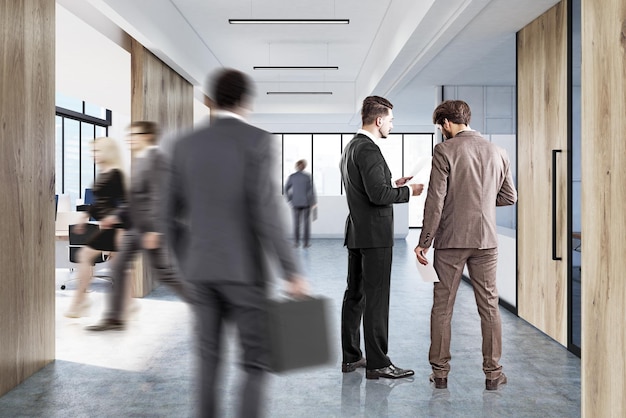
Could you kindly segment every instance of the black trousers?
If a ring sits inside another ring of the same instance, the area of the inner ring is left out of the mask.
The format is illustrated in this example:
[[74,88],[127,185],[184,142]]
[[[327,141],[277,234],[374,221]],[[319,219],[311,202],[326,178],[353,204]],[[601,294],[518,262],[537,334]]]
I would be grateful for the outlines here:
[[349,249],[347,285],[343,299],[341,327],[343,362],[356,362],[363,356],[360,346],[360,332],[361,318],[363,323],[367,369],[375,369],[387,367],[392,363],[387,355],[388,349],[388,332],[389,312],[390,280],[392,257],[392,247],[381,248]]
[[221,360],[223,336],[222,328],[227,320],[231,321],[237,328],[242,358],[240,362],[244,372],[240,395],[234,397],[238,410],[235,416],[242,418],[254,418],[263,416],[263,402],[266,373],[269,369],[269,362],[267,308],[267,299],[265,287],[258,285],[190,282],[192,306],[196,317],[196,329],[200,366],[198,370],[199,380],[198,395],[199,407],[197,416],[204,418],[220,417],[224,415],[218,400],[223,397],[224,381],[218,377]]

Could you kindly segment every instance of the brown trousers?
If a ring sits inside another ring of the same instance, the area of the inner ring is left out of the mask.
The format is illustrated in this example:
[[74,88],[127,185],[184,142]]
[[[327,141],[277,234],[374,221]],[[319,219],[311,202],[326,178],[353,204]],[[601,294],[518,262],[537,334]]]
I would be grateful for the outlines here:
[[487,379],[496,379],[501,373],[502,367],[499,363],[502,349],[502,340],[501,321],[498,303],[499,299],[496,284],[497,248],[490,249],[441,249],[435,250],[433,266],[438,275],[440,282],[434,284],[434,296],[431,314],[431,345],[429,353],[429,360],[435,377],[447,377],[450,370],[450,363],[451,322],[456,295],[459,287],[464,267],[467,263],[468,269],[481,321],[483,365],[483,370]]

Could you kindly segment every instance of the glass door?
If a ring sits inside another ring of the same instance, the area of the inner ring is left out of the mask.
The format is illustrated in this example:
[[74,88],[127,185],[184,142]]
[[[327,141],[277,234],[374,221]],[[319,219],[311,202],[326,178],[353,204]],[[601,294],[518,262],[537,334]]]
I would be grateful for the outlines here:
[[571,0],[569,13],[570,21],[570,68],[571,74],[570,79],[571,103],[570,122],[570,164],[571,170],[569,177],[571,182],[570,189],[569,219],[570,243],[571,243],[569,273],[568,344],[568,349],[579,356],[581,352],[581,244],[582,237],[581,218],[582,197],[581,192],[582,177],[581,168],[581,62],[582,58],[581,51],[581,0]]

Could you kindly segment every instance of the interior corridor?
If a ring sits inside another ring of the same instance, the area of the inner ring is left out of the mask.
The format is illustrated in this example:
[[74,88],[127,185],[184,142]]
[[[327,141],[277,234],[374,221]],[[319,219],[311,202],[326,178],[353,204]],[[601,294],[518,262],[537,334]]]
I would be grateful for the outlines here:
[[[366,381],[363,369],[345,375],[340,372],[339,317],[346,276],[347,253],[340,240],[313,240],[310,249],[298,249],[315,293],[331,299],[332,334],[336,339],[335,362],[327,366],[279,376],[272,375],[268,378],[266,417],[580,417],[581,396],[580,359],[530,325],[503,309],[503,355],[502,362],[509,383],[497,392],[485,392],[480,349],[481,344],[479,320],[470,284],[462,283],[457,299],[453,324],[451,373],[447,390],[436,390],[427,382],[430,371],[428,360],[430,307],[432,299],[432,285],[421,281],[417,273],[413,251],[420,230],[412,230],[407,240],[396,240],[392,273],[390,319],[389,356],[398,367],[415,369],[414,379]],[[69,319],[61,315],[70,302],[73,285],[62,291],[59,285],[66,279],[67,271],[60,268],[57,272],[56,301],[56,360],[0,399],[0,417],[192,417],[195,385],[194,366],[193,320],[189,308],[161,286],[146,298],[137,300],[138,308],[125,331],[90,333],[83,327],[98,321],[104,305],[104,292],[108,290],[108,284],[95,284],[90,296],[93,301],[89,318]],[[235,400],[238,372],[232,335],[230,331],[228,349],[225,353],[221,394],[224,417],[235,417],[231,407]]]

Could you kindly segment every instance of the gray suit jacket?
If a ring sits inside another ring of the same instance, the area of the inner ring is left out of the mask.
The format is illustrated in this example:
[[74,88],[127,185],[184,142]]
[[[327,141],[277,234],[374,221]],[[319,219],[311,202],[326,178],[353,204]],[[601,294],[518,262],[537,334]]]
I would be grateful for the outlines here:
[[144,156],[135,158],[132,165],[128,205],[121,208],[118,216],[127,224],[143,233],[148,232],[163,232],[163,220],[161,214],[162,205],[161,203],[162,183],[167,173],[167,165],[165,157],[157,147],[148,148]]
[[349,248],[377,248],[393,246],[393,203],[409,202],[410,192],[408,187],[401,187],[397,188],[392,186],[391,173],[379,148],[372,139],[362,134],[357,134],[346,146],[343,152],[340,164],[342,179],[346,193],[349,212],[346,222],[344,244]]
[[301,271],[296,257],[286,238],[286,231],[279,206],[281,198],[277,183],[273,178],[275,155],[271,137],[268,133],[233,117],[222,117],[215,120],[211,126],[197,130],[178,140],[174,147],[165,202],[165,215],[169,238],[181,235],[178,231],[180,219],[188,228],[188,233],[183,240],[174,245],[183,245],[186,249],[180,257],[179,264],[189,281],[239,284],[252,284],[266,282],[269,278],[266,255],[277,261],[286,278]]
[[425,205],[423,226],[418,245],[424,248],[430,247],[434,238],[434,249],[458,248],[496,248],[498,243],[496,224],[496,206],[513,205],[517,199],[517,193],[513,183],[509,158],[504,150],[486,140],[477,131],[462,131],[454,137],[435,146],[430,179]]
[[285,194],[289,203],[295,208],[302,208],[309,207],[316,204],[316,196],[311,177],[310,175],[301,171],[298,171],[290,175],[285,185]]

